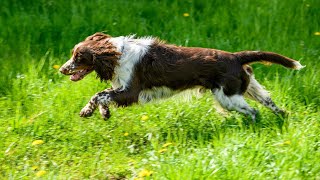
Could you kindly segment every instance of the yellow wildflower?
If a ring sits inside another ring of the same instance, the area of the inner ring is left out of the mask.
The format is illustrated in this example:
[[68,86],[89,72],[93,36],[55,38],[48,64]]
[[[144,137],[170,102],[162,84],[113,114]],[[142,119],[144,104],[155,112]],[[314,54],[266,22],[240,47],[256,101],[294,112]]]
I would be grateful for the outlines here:
[[130,134],[127,132],[122,135],[127,136]]
[[43,170],[41,170],[37,172],[36,175],[38,177],[40,177],[46,174],[47,172]]
[[144,178],[134,178],[134,180],[144,180]]
[[163,153],[167,151],[167,150],[168,149],[165,148],[161,149],[157,152],[162,153]]
[[166,143],[162,146],[164,148],[173,144],[170,142]]
[[285,145],[290,145],[292,143],[290,142],[292,141],[288,140],[282,143]]
[[150,118],[146,115],[142,115],[141,120],[144,121],[148,120]]
[[55,69],[59,69],[61,67],[58,65],[53,65],[54,70]]
[[39,166],[32,166],[31,168],[32,170],[36,170],[39,169]]
[[149,170],[144,169],[138,173],[138,176],[141,177],[148,177],[152,175],[153,173],[153,171],[149,171]]
[[36,146],[34,145],[40,145],[44,143],[44,141],[42,140],[36,140],[32,142],[32,145]]
[[189,17],[191,15],[188,13],[183,13],[184,18],[185,17]]
[[314,35],[319,36],[320,36],[320,32],[315,32]]

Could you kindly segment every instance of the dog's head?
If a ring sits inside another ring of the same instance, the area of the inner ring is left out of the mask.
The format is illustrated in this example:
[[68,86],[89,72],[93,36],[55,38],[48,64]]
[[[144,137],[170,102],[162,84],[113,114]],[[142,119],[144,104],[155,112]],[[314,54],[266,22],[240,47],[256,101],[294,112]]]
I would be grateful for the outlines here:
[[66,75],[70,75],[70,80],[74,81],[78,81],[84,78],[85,76],[93,71],[96,71],[98,77],[102,80],[108,80],[112,79],[115,67],[118,63],[118,59],[120,58],[121,53],[117,51],[117,49],[110,41],[111,36],[101,33],[96,33],[86,38],[84,41],[83,41],[75,45],[72,51],[72,57],[60,68],[60,72]]

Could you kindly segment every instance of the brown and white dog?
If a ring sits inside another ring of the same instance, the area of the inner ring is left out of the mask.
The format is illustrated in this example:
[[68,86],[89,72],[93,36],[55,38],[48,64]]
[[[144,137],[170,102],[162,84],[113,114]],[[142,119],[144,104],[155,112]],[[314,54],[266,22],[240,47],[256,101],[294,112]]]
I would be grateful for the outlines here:
[[259,61],[279,64],[286,67],[299,70],[304,67],[297,61],[272,52],[246,51],[231,53],[215,49],[192,47],[183,47],[167,44],[157,38],[149,37],[136,38],[133,36],[126,36],[114,37],[101,33],[95,33],[84,40],[75,46],[72,52],[72,57],[60,68],[60,72],[66,75],[70,75],[71,81],[78,81],[91,72],[96,71],[98,77],[103,81],[111,80],[112,88],[100,92],[93,96],[84,108],[80,111],[80,116],[85,117],[91,116],[95,109],[98,107],[103,118],[110,118],[110,112],[108,107],[112,102],[119,106],[127,106],[139,102],[147,102],[153,99],[168,97],[176,93],[187,89],[199,87],[211,90],[211,91],[221,106],[229,110],[234,110],[251,116],[254,121],[258,112],[247,104],[244,98],[244,95],[259,102],[270,109],[277,114],[282,114],[285,112],[278,108],[271,99],[268,92],[257,82],[252,73],[252,69],[248,64]]

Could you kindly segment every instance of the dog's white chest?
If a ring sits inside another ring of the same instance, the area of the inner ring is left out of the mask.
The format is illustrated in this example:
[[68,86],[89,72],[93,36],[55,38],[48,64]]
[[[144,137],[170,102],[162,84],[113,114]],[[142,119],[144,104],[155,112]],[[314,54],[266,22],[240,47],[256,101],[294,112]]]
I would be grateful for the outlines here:
[[154,39],[149,37],[142,38],[138,39],[134,39],[133,40],[134,36],[128,36],[126,37],[121,37],[111,38],[110,40],[117,49],[118,51],[122,53],[122,54],[119,60],[119,65],[115,67],[114,72],[114,76],[112,79],[112,87],[115,89],[121,88],[122,89],[126,89],[129,85],[132,78],[133,72],[136,65],[147,52],[150,46],[154,41]]

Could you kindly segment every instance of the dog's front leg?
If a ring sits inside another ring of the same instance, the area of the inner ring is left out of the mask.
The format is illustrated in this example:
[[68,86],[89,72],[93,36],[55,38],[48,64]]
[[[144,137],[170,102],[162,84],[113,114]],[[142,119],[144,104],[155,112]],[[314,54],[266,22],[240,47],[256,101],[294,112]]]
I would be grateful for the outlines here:
[[102,114],[104,118],[109,118],[110,116],[110,114],[108,106],[112,101],[111,94],[114,91],[111,89],[107,89],[92,96],[90,100],[86,105],[80,112],[80,116],[83,117],[87,117],[91,116],[98,106],[99,106],[100,113]]
[[134,95],[137,93],[132,93],[131,91],[125,90],[116,90],[108,89],[94,95],[83,109],[81,110],[80,115],[82,117],[88,117],[92,115],[94,111],[98,106],[99,108],[100,114],[102,115],[104,119],[108,119],[110,116],[109,106],[112,102],[119,106],[126,106],[132,104],[132,103],[137,101],[137,96]]

